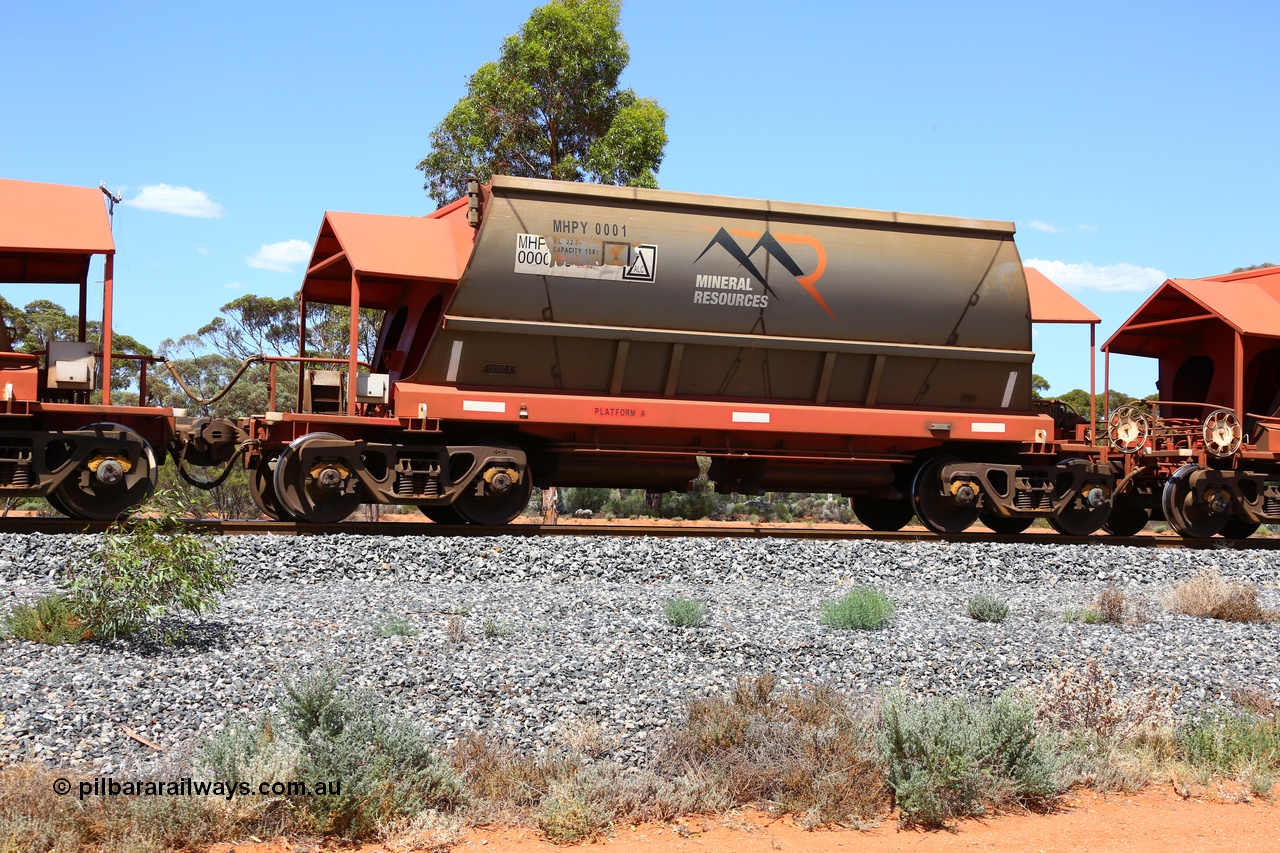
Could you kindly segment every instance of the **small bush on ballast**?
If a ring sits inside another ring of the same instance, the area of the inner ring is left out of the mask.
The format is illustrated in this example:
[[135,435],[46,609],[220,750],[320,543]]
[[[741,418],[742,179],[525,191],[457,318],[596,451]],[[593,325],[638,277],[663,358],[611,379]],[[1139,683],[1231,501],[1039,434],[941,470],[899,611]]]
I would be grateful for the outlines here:
[[70,604],[64,595],[54,594],[38,600],[33,604],[16,604],[3,618],[4,634],[37,643],[56,644],[79,642],[90,638],[92,633],[72,611]]
[[340,789],[321,795],[289,796],[289,803],[303,824],[299,828],[358,839],[372,836],[388,822],[403,821],[430,809],[449,810],[462,802],[462,784],[412,721],[388,714],[378,696],[362,691],[339,688],[336,676],[326,672],[286,685],[281,703],[282,721],[267,720],[255,725],[230,725],[223,733],[204,741],[196,763],[224,779],[304,780],[308,786],[337,783]]
[[1174,612],[1204,618],[1212,618],[1226,621],[1241,622],[1277,621],[1277,612],[1264,610],[1259,603],[1259,593],[1255,584],[1240,582],[1230,582],[1224,579],[1217,570],[1208,570],[1175,586],[1166,597],[1166,605]]
[[89,557],[81,558],[69,567],[71,583],[68,599],[72,612],[86,625],[96,639],[110,640],[148,629],[165,642],[181,639],[183,628],[164,618],[182,612],[200,616],[214,609],[217,595],[233,586],[234,572],[221,547],[205,536],[181,532],[181,520],[185,512],[173,493],[161,490],[138,509],[138,516],[125,525],[114,523],[102,537],[100,547]]
[[699,600],[685,598],[678,596],[665,602],[663,606],[664,617],[668,623],[676,627],[696,627],[704,623],[707,613],[707,606]]
[[1053,734],[1037,726],[1031,703],[1005,695],[988,704],[974,704],[958,699],[930,699],[913,703],[901,697],[891,697],[882,708],[878,741],[890,785],[905,823],[938,827],[955,818],[987,814],[1012,806],[1043,807],[1051,804],[1062,791],[1058,778],[1059,765]]
[[1001,623],[1007,618],[1009,610],[1008,605],[1002,600],[996,597],[985,594],[979,594],[970,598],[967,604],[967,613],[969,617],[979,622],[996,623]]
[[400,636],[410,637],[418,635],[418,630],[410,620],[405,617],[392,615],[379,620],[373,626],[377,635],[382,638],[388,638]]
[[1063,621],[1067,623],[1080,623],[1092,625],[1102,624],[1104,620],[1101,612],[1094,606],[1086,607],[1069,607],[1064,610],[1062,616]]
[[893,602],[884,594],[871,586],[859,586],[853,588],[839,599],[824,601],[821,605],[821,622],[830,627],[847,629],[870,630],[882,628],[890,623],[896,611]]

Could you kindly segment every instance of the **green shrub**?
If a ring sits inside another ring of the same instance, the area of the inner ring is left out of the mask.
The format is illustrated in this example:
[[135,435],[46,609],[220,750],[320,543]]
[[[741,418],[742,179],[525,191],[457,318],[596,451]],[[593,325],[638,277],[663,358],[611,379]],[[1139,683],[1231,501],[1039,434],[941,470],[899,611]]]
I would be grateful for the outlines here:
[[1086,607],[1069,607],[1065,609],[1062,615],[1063,621],[1067,623],[1080,623],[1092,625],[1101,624],[1105,621],[1103,615],[1096,607],[1090,606]]
[[276,768],[270,781],[302,780],[307,784],[340,783],[340,793],[292,798],[291,806],[307,818],[307,829],[354,838],[370,837],[388,822],[403,820],[430,809],[450,809],[462,802],[462,786],[453,772],[432,748],[427,738],[412,722],[386,714],[378,697],[366,692],[339,688],[336,676],[327,672],[286,685],[281,706],[283,726],[267,721],[257,727],[234,726],[203,743],[197,765],[212,770],[216,778],[245,778],[267,766]]
[[703,623],[707,614],[707,606],[699,600],[689,599],[678,596],[665,602],[663,606],[664,617],[669,624],[678,627],[697,627]]
[[576,843],[596,839],[605,833],[611,826],[617,810],[607,794],[598,787],[582,784],[585,774],[579,773],[569,779],[553,782],[550,791],[538,807],[537,818],[539,827],[551,840],[562,843]]
[[894,604],[888,597],[875,588],[868,586],[859,586],[853,588],[839,599],[824,601],[821,606],[821,622],[830,627],[837,628],[867,630],[883,628],[890,623],[895,612]]
[[1007,604],[999,598],[984,594],[979,594],[970,598],[967,604],[967,612],[969,617],[977,621],[991,623],[1002,623],[1007,617],[1009,609]]
[[374,625],[374,629],[379,637],[386,638],[397,636],[416,636],[419,632],[412,622],[407,618],[399,616],[390,616],[379,620]]
[[487,617],[482,626],[482,635],[487,639],[492,639],[510,636],[512,631],[510,627],[492,617]]
[[985,814],[1012,805],[1041,807],[1052,802],[1062,791],[1057,777],[1059,766],[1053,735],[1036,727],[1031,703],[1005,695],[988,704],[973,704],[959,699],[931,699],[912,704],[898,696],[888,699],[882,710],[878,742],[890,785],[904,822],[940,827],[953,818]]
[[125,525],[113,524],[103,536],[98,551],[70,566],[70,609],[98,639],[113,639],[149,628],[163,641],[181,638],[182,627],[160,621],[178,611],[201,616],[214,608],[217,594],[231,587],[235,580],[231,566],[220,547],[204,536],[181,532],[180,521],[185,511],[170,492],[158,491],[139,510],[139,516]]
[[4,634],[34,642],[49,644],[59,644],[83,641],[93,636],[89,630],[73,612],[67,598],[59,593],[38,600],[32,605],[20,604],[13,606],[3,618]]
[[580,510],[588,510],[594,513],[600,512],[604,507],[610,496],[610,490],[603,488],[563,488],[559,490],[560,501],[563,506],[565,513],[571,515]]
[[1183,725],[1178,729],[1178,740],[1184,758],[1194,767],[1204,772],[1232,775],[1248,772],[1258,777],[1265,777],[1280,772],[1280,720],[1261,718],[1253,714],[1221,710]]

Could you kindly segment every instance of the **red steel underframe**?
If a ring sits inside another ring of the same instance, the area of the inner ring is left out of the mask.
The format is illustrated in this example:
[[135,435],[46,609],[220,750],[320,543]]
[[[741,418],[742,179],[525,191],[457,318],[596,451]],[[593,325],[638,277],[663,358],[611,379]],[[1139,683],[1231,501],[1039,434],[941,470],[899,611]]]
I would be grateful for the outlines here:
[[604,397],[467,390],[448,386],[396,383],[395,414],[398,418],[461,422],[637,427],[811,435],[858,436],[944,441],[949,440],[1043,445],[1054,440],[1053,420],[1045,415],[1004,412],[963,413],[939,411],[768,404],[718,401]]

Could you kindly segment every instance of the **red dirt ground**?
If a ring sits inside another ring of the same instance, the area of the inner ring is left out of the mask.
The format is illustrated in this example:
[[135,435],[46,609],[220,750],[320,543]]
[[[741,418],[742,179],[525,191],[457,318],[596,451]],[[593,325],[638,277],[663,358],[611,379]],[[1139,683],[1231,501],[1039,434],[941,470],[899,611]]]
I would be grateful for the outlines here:
[[[1280,806],[1259,799],[1243,802],[1206,797],[1183,799],[1167,787],[1129,796],[1078,793],[1071,796],[1052,814],[1006,814],[990,820],[968,820],[947,831],[899,830],[891,818],[870,829],[803,830],[790,818],[777,819],[756,812],[729,818],[692,818],[669,824],[618,828],[608,838],[584,847],[584,851],[601,848],[617,853],[663,853],[670,851],[717,853],[936,853],[979,851],[986,853],[1250,853],[1280,852]],[[461,853],[548,853],[567,849],[544,840],[535,829],[511,827],[483,827],[469,831],[448,848]],[[217,844],[208,853],[286,853],[327,848],[323,842],[278,839],[264,844]],[[360,853],[412,850],[393,841],[359,847]]]

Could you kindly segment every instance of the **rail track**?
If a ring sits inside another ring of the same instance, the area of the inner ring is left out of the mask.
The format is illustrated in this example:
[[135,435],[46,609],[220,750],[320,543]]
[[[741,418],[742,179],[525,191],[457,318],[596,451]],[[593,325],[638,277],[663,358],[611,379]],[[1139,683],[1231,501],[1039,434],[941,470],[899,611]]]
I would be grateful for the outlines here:
[[[517,524],[488,527],[442,524],[425,521],[399,522],[348,521],[334,524],[232,520],[187,519],[184,523],[187,530],[214,535],[336,535],[459,537],[517,536],[522,537],[550,536],[762,539],[767,538],[831,541],[869,540],[899,542],[943,541],[947,542],[1102,546],[1152,548],[1280,550],[1280,538],[1212,539],[1187,539],[1149,534],[1123,537],[1109,535],[1069,536],[1050,531],[1005,535],[983,530],[950,535],[939,535],[919,528],[886,533],[841,525],[779,526],[738,523],[699,524],[679,523],[660,525],[619,522],[546,524]],[[0,533],[37,533],[52,534],[103,533],[109,528],[109,523],[39,517],[0,518]]]

